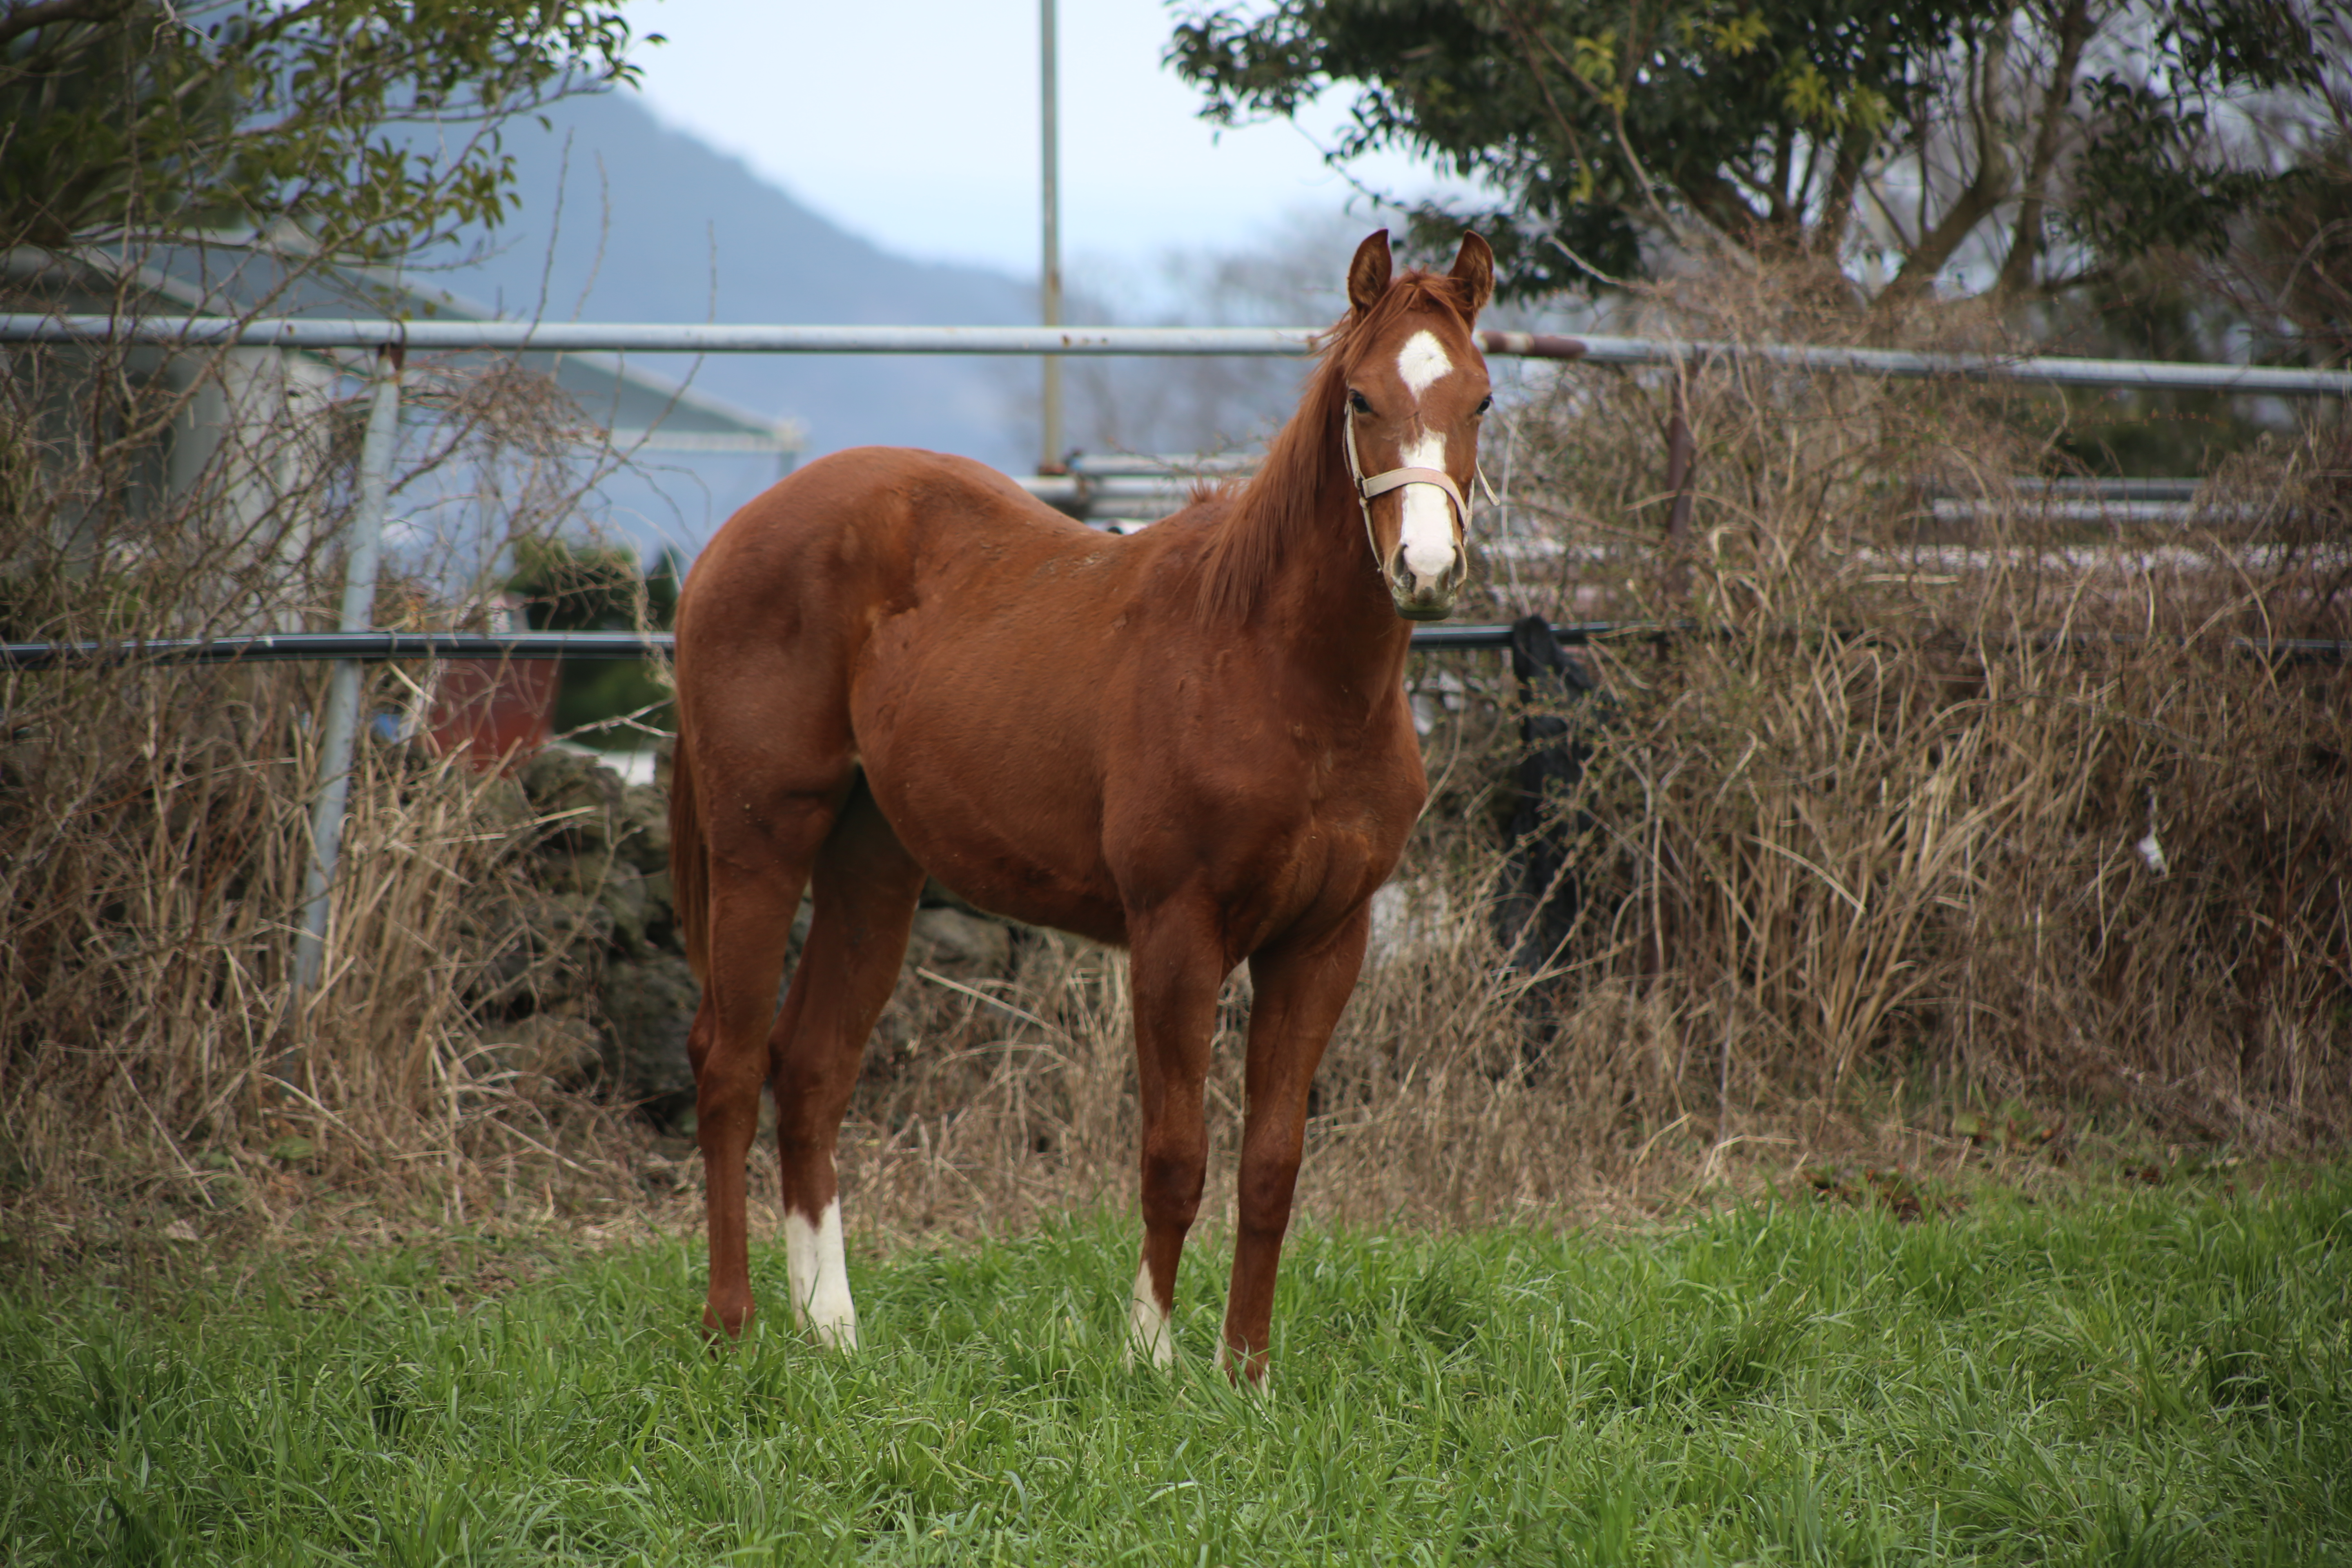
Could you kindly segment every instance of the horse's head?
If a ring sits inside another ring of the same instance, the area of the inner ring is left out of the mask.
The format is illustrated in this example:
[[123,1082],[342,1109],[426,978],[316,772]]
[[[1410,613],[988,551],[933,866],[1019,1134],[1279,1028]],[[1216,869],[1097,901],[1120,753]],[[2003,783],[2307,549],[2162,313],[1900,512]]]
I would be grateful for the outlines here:
[[1350,317],[1343,327],[1345,392],[1339,430],[1370,546],[1399,615],[1414,621],[1438,619],[1449,613],[1468,571],[1465,537],[1470,489],[1477,480],[1477,444],[1481,417],[1492,405],[1489,378],[1474,334],[1476,317],[1493,294],[1493,252],[1481,236],[1465,232],[1449,275],[1412,273],[1392,281],[1388,234],[1381,230],[1360,245],[1348,275]]

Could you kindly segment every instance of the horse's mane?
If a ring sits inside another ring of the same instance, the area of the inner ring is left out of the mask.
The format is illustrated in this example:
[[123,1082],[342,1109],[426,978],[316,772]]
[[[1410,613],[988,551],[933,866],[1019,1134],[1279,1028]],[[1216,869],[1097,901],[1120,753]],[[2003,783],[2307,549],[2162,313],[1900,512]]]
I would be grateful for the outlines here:
[[1467,325],[1473,318],[1465,286],[1447,276],[1415,268],[1396,279],[1369,310],[1354,310],[1320,337],[1317,360],[1296,413],[1269,443],[1265,458],[1255,477],[1240,489],[1206,553],[1201,582],[1200,609],[1204,619],[1245,618],[1294,542],[1312,531],[1318,500],[1328,493],[1346,494],[1349,487],[1339,430],[1350,376],[1368,345],[1402,314],[1434,307],[1449,310]]

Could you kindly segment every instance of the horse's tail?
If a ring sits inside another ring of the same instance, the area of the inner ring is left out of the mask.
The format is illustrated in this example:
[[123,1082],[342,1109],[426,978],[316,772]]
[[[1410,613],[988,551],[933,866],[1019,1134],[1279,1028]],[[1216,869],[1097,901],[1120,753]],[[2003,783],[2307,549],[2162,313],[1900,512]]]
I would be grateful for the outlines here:
[[709,916],[707,863],[690,762],[692,749],[685,719],[681,711],[673,761],[669,805],[670,868],[675,916],[689,963],[698,984],[706,980]]

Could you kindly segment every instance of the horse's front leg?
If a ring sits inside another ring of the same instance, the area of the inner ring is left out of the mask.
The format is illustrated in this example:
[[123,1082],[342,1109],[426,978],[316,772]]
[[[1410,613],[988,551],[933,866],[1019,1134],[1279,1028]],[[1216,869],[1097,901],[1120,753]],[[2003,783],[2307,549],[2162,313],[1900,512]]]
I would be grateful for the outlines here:
[[1186,1236],[1197,1215],[1204,1181],[1206,1144],[1203,1097],[1217,995],[1227,964],[1213,921],[1189,912],[1163,911],[1130,923],[1130,979],[1139,1066],[1141,1201],[1146,1239],[1130,1303],[1129,1352],[1166,1367],[1173,1363],[1172,1315],[1177,1272]]
[[1359,974],[1369,929],[1369,905],[1364,905],[1337,928],[1308,943],[1277,945],[1251,957],[1254,994],[1248,1037],[1246,1076],[1247,1109],[1239,1178],[1237,1237],[1224,1331],[1225,1355],[1253,1383],[1264,1378],[1267,1362],[1273,1295],[1300,1163],[1308,1096],[1315,1072]]

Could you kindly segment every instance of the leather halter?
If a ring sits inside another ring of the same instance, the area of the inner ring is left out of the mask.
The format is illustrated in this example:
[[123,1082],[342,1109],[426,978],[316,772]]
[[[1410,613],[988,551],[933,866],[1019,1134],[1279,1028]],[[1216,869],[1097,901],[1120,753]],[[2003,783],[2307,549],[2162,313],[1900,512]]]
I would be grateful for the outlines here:
[[[1439,489],[1453,505],[1460,531],[1466,533],[1470,508],[1450,476],[1439,469],[1417,467],[1402,467],[1368,477],[1363,473],[1354,432],[1355,409],[1351,405],[1343,407],[1343,445],[1376,568],[1385,578],[1388,565],[1381,556],[1369,505],[1373,498],[1411,485],[1421,484]],[[1497,500],[1481,468],[1473,469],[1491,501]]]

